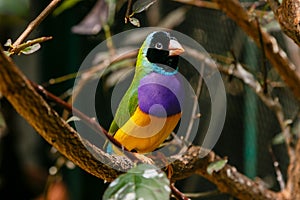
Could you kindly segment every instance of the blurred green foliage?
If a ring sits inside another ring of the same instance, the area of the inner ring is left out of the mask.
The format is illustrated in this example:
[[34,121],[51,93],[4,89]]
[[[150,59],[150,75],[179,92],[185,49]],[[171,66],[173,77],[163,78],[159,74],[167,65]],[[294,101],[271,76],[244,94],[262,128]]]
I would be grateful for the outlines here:
[[10,15],[19,16],[21,17],[27,15],[29,11],[29,0],[0,0],[0,16],[3,15]]

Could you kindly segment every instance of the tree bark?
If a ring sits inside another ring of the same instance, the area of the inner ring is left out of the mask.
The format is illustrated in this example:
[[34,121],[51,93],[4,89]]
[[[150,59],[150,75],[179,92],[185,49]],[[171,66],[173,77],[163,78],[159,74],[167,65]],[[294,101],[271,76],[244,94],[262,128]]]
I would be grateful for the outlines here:
[[280,6],[277,0],[269,0],[269,2],[274,13],[278,21],[281,26],[282,31],[292,39],[293,39],[296,44],[300,47],[300,0],[283,0]]
[[14,64],[10,58],[5,55],[1,46],[0,47],[0,91],[4,97],[8,100],[18,113],[51,145],[73,162],[88,172],[102,179],[114,179],[119,173],[110,169],[109,167],[103,164],[93,157],[90,153],[84,146],[77,132],[62,119],[59,116],[36,91],[32,87],[28,80]]

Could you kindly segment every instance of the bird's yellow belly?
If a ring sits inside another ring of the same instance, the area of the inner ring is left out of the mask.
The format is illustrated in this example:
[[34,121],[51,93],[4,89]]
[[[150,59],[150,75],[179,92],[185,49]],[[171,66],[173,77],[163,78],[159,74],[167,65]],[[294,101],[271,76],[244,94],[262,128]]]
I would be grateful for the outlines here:
[[145,113],[138,108],[137,109],[131,118],[115,133],[114,138],[130,151],[134,150],[140,153],[146,153],[151,152],[160,146],[169,135],[173,131],[181,117],[181,113],[176,114],[168,117],[159,117],[151,116]]

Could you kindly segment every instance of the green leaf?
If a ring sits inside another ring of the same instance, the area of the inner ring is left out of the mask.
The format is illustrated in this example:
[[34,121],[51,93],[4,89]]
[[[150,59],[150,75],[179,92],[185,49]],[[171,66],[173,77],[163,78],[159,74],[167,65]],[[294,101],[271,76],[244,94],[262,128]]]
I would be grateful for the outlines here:
[[273,139],[272,140],[272,144],[275,145],[283,144],[285,140],[284,135],[282,133],[278,133],[280,134],[275,135]]
[[217,172],[224,168],[224,167],[228,161],[227,159],[224,159],[220,160],[210,163],[207,168],[207,173],[211,175],[213,172]]
[[138,19],[131,17],[129,19],[130,23],[134,25],[135,26],[140,27],[140,23]]
[[133,12],[133,14],[135,13],[139,13],[147,9],[153,4],[157,1],[155,0],[138,0],[133,4],[132,8]]
[[35,52],[40,49],[41,45],[38,43],[35,44],[30,46],[25,48],[26,49],[21,50],[21,54],[22,53],[26,55],[31,54]]
[[164,172],[163,172],[158,168],[152,165],[145,164],[141,164],[130,170],[127,173],[120,176],[112,182],[104,193],[103,200],[113,200],[134,199],[157,200],[168,200],[170,196],[171,191],[169,185],[170,183]]
[[74,6],[82,0],[66,0],[64,1],[63,1],[61,5],[54,10],[53,15],[58,15],[65,11],[66,10]]

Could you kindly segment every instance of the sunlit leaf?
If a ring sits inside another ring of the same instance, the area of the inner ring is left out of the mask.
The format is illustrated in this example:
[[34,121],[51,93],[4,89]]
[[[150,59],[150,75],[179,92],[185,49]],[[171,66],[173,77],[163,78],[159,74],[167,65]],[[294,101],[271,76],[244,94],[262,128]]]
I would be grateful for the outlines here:
[[71,117],[65,122],[69,123],[75,121],[80,121],[81,119],[76,116],[73,116]]
[[284,135],[281,133],[278,134],[274,136],[276,137],[273,137],[272,142],[273,145],[276,145],[283,144],[285,140]]
[[217,172],[224,168],[224,167],[228,161],[227,159],[223,159],[221,160],[220,160],[210,163],[207,168],[207,172],[208,174],[212,174],[213,172]]
[[129,20],[131,24],[135,26],[140,27],[140,23],[138,19],[131,17],[130,16]]
[[149,8],[150,6],[156,2],[156,0],[138,0],[133,4],[132,9],[133,11],[131,12],[135,13],[139,13]]
[[8,39],[4,45],[4,46],[9,47],[12,45],[12,40],[10,39]]
[[60,14],[64,11],[74,6],[79,2],[82,0],[66,0],[64,1],[63,1],[61,5],[55,9],[53,13],[54,15],[58,15]]
[[21,54],[22,53],[26,55],[31,54],[35,52],[41,48],[41,45],[38,43],[37,43],[33,45],[25,48],[26,49],[21,50]]
[[104,193],[103,200],[115,200],[134,199],[157,200],[168,200],[171,191],[169,185],[169,181],[164,172],[152,165],[142,164],[128,171],[127,173],[120,176],[112,182]]

